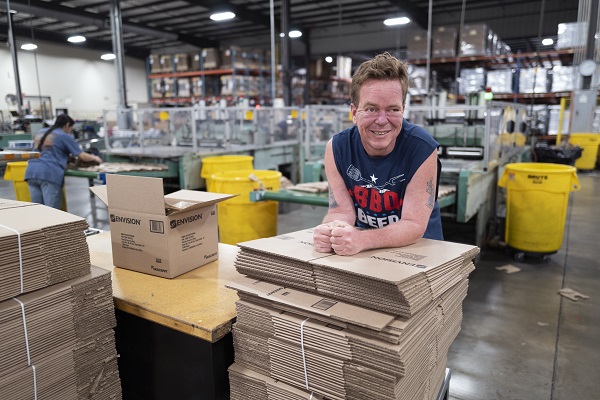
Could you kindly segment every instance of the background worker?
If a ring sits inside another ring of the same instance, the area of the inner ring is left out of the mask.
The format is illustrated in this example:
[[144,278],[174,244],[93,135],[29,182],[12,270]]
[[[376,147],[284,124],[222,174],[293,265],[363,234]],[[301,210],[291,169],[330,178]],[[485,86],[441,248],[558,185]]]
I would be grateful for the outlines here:
[[84,152],[81,147],[70,134],[73,128],[74,120],[65,114],[61,114],[56,119],[55,123],[50,127],[39,131],[34,138],[34,148],[41,152],[39,158],[29,160],[25,174],[32,202],[46,205],[54,208],[61,209],[62,201],[62,190],[66,166],[70,155],[78,157],[83,161],[101,163],[102,159],[97,156]]
[[409,82],[406,64],[396,59],[387,52],[361,64],[353,76],[351,86],[351,113],[354,126],[335,135],[327,144],[325,155],[325,170],[329,186],[329,210],[321,225],[317,226],[314,233],[314,246],[318,252],[334,252],[341,255],[352,255],[367,249],[405,246],[413,243],[422,237],[443,240],[440,211],[437,201],[437,188],[441,167],[437,155],[438,144],[425,129],[406,121],[403,117]]

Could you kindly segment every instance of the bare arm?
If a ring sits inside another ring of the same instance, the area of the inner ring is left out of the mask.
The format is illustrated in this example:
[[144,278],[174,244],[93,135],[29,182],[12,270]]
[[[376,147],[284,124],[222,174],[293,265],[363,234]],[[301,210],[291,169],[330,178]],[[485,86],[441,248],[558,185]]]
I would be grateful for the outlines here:
[[434,151],[421,166],[417,171],[408,185],[405,193],[401,219],[385,227],[377,229],[359,230],[350,224],[333,223],[337,225],[331,228],[331,248],[339,255],[352,255],[364,250],[377,248],[400,247],[414,243],[424,234],[434,205],[437,174],[437,151]]
[[87,162],[96,162],[100,164],[102,163],[102,159],[99,157],[86,152],[81,152],[78,156],[82,161]]
[[332,147],[332,141],[330,140],[326,147],[324,163],[326,176],[329,186],[329,207],[328,212],[325,216],[322,224],[316,227],[313,237],[316,250],[320,252],[332,252],[331,238],[332,226],[343,225],[353,226],[355,223],[356,215],[352,200],[346,188],[345,184],[336,167]]

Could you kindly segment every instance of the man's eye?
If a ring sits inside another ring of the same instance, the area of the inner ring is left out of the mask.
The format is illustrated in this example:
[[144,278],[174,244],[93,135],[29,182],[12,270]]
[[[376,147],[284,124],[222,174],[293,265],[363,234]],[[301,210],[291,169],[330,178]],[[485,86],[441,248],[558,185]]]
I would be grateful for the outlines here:
[[372,107],[371,107],[366,110],[370,113],[376,113],[377,111],[377,109]]

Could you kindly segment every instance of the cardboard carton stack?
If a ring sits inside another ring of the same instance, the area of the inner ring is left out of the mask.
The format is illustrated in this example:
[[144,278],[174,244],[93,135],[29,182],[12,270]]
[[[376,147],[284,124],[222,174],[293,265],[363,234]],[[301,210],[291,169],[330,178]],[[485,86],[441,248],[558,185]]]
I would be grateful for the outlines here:
[[19,294],[39,289],[89,273],[90,263],[89,252],[84,232],[88,225],[85,219],[51,208],[32,203],[12,201],[3,201],[0,205],[0,258],[3,262],[0,271],[0,302]]
[[253,378],[239,378],[250,371],[295,387],[309,395],[317,394],[329,399],[392,399],[435,398],[444,378],[447,350],[459,332],[462,318],[462,303],[467,291],[467,276],[474,268],[472,260],[480,250],[474,246],[423,239],[414,245],[396,249],[371,250],[351,257],[317,253],[312,248],[312,229],[243,243],[235,267],[246,276],[230,283],[229,287],[238,291],[237,320],[233,330],[236,362],[230,371],[232,392],[242,393]]
[[0,331],[5,339],[0,344],[0,399],[121,399],[121,392],[113,327],[117,326],[112,303],[111,272],[90,265],[88,248],[84,233],[87,223],[81,218],[38,204],[0,200],[0,248],[7,263],[0,268],[0,292],[4,296],[0,302]]

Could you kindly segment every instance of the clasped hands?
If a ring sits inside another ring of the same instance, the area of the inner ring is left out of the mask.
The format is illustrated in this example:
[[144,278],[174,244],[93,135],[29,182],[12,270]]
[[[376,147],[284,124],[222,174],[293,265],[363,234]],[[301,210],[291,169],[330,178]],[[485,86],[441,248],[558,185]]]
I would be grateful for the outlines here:
[[339,255],[353,255],[358,253],[362,250],[358,236],[360,231],[353,226],[343,221],[335,220],[330,222],[319,225],[315,229],[313,237],[314,241],[314,247],[317,252],[326,253],[333,251]]

